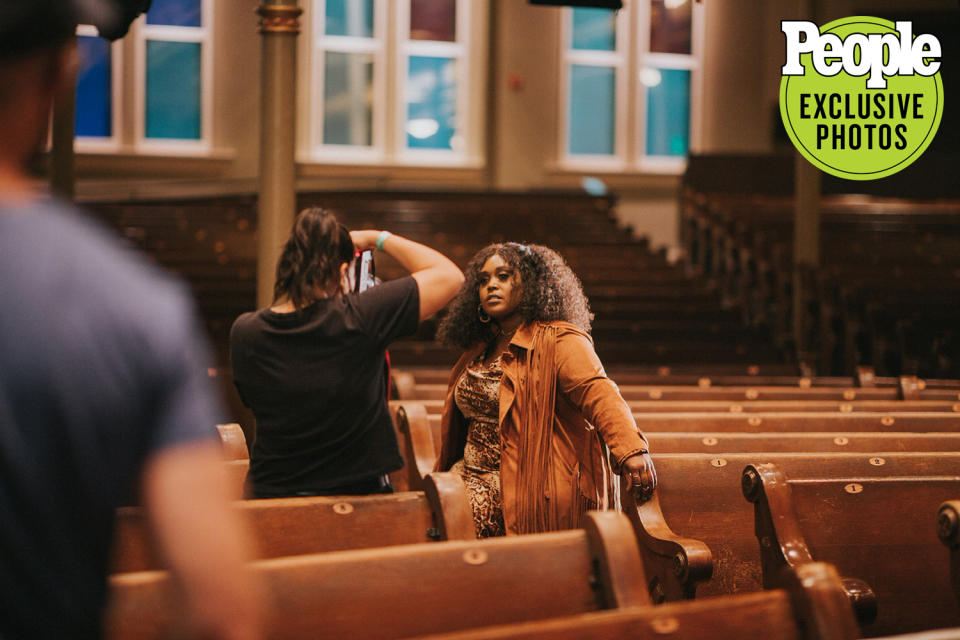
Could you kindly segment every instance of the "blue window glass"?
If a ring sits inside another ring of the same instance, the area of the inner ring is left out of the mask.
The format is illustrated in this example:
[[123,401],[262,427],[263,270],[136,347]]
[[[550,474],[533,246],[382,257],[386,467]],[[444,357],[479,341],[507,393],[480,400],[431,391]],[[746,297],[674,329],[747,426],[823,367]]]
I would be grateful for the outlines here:
[[111,103],[111,62],[110,45],[106,40],[96,37],[80,36],[78,40],[80,63],[77,80],[75,131],[77,136],[109,138],[112,134],[111,117],[112,112]]
[[325,8],[325,34],[339,36],[372,37],[374,28],[373,0],[327,0]]
[[573,8],[573,32],[572,49],[614,51],[616,47],[616,15],[612,10],[588,8]]
[[615,69],[611,67],[576,65],[572,65],[570,77],[569,116],[569,154],[599,154],[610,155],[614,154],[616,84]]
[[410,56],[408,82],[406,89],[407,115],[406,130],[408,148],[453,149],[452,141],[456,132],[456,95],[455,62],[452,58],[415,56]]
[[147,138],[189,139],[196,140],[201,138],[201,43],[155,41],[147,40],[146,100],[146,134]]
[[335,52],[327,52],[325,56],[324,91],[325,100],[324,109],[323,139],[325,144],[337,144],[371,146],[372,139],[373,56],[368,54],[355,54]]
[[153,0],[151,7],[147,14],[147,23],[151,25],[157,25],[191,27],[202,27],[202,0]]
[[648,69],[643,72],[644,81],[647,85],[647,105],[646,154],[653,156],[687,156],[689,145],[690,113],[690,87],[691,71],[681,69]]

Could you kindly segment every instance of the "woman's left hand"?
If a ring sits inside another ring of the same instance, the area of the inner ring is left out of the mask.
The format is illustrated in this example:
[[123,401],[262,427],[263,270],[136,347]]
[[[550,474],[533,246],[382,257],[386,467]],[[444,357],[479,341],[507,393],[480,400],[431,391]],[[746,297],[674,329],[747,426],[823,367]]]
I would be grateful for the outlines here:
[[637,496],[638,502],[645,502],[651,498],[657,485],[657,474],[650,453],[635,454],[622,462],[621,474],[627,478],[628,484],[628,489],[638,488]]

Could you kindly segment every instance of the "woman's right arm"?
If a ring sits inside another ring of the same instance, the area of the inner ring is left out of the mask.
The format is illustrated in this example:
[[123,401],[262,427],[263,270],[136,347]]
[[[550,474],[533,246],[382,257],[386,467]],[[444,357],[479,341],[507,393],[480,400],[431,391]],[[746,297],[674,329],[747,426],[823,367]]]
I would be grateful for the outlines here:
[[[381,243],[381,249],[409,271],[418,284],[420,306],[419,319],[423,321],[444,307],[458,292],[464,281],[464,277],[460,269],[450,260],[438,251],[419,243],[391,233]],[[355,248],[362,251],[376,248],[377,242],[381,232],[377,230],[359,230],[350,232]]]

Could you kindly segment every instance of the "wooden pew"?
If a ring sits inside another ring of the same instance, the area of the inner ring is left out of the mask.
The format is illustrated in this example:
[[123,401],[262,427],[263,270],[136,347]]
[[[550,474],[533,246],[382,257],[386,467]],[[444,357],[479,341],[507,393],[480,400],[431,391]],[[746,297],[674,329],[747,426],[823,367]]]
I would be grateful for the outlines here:
[[712,432],[741,432],[745,433],[768,432],[891,432],[895,431],[917,433],[932,432],[943,433],[960,431],[960,415],[953,412],[856,412],[852,411],[840,412],[789,411],[785,412],[731,412],[635,413],[634,418],[643,433],[658,431],[707,433]]
[[[236,504],[254,532],[259,558],[270,558],[331,551],[414,544],[442,540],[468,540],[476,538],[471,509],[464,485],[458,475],[447,473],[431,473],[424,479],[425,491],[365,496],[328,496],[245,500]],[[156,549],[146,515],[141,507],[122,507],[117,512],[110,572],[117,573],[162,569],[167,566]]]
[[813,475],[844,477],[879,478],[953,473],[960,468],[960,453],[908,453],[878,452],[870,454],[780,453],[758,453],[688,454],[652,454],[659,477],[658,488],[652,501],[637,506],[633,492],[622,491],[621,496],[624,511],[634,524],[640,542],[653,601],[657,601],[755,591],[762,589],[761,563],[754,531],[754,511],[741,495],[741,473],[746,465],[770,462],[798,477]]
[[[273,640],[325,637],[364,640],[400,638],[584,613],[596,610],[648,605],[642,566],[632,528],[620,513],[592,512],[586,520],[585,529],[515,537],[318,554],[259,561],[253,565],[266,584],[274,610],[267,627]],[[162,637],[176,625],[176,608],[172,582],[164,571],[112,575],[105,637],[112,640],[137,640]]]
[[651,640],[666,638],[673,640],[738,640],[746,638],[762,638],[766,640],[851,640],[858,637],[857,628],[835,569],[823,562],[803,565],[799,573],[784,581],[784,588],[754,593],[703,599],[695,601],[590,613],[541,621],[499,626],[421,637],[417,640]]
[[787,412],[900,412],[949,412],[960,413],[960,401],[956,402],[937,400],[895,400],[863,401],[857,400],[840,402],[815,400],[807,401],[773,401],[749,400],[741,402],[713,401],[634,401],[627,402],[634,413],[718,412],[730,413]]
[[234,423],[216,425],[220,438],[223,449],[224,458],[228,460],[238,460],[249,459],[249,453],[245,436],[239,424]]
[[[706,386],[702,387],[689,385],[628,385],[620,384],[619,389],[625,401],[726,401],[730,402],[751,401],[830,401],[838,403],[857,400],[864,401],[893,401],[904,399],[902,389],[887,387],[857,388],[828,387],[772,386],[753,385],[747,386]],[[398,398],[402,400],[444,400],[448,387],[444,383],[417,383],[410,385],[408,376],[401,376],[397,383]],[[947,389],[920,389],[914,384],[908,387],[910,400],[937,400],[955,402],[960,400],[960,391]]]
[[726,453],[775,452],[818,452],[841,453],[907,452],[960,452],[960,432],[947,433],[869,432],[856,433],[842,432],[809,433],[779,432],[740,433],[736,432],[690,433],[662,432],[650,430],[645,432],[651,450],[657,454],[678,453],[704,453],[718,455]]
[[951,588],[949,571],[930,516],[943,501],[960,493],[960,467],[956,466],[941,475],[929,468],[925,474],[894,471],[884,476],[871,477],[855,473],[839,474],[815,470],[800,472],[780,468],[777,464],[750,464],[743,472],[743,494],[754,504],[756,536],[760,544],[764,586],[786,566],[794,566],[811,561],[832,562],[843,576],[863,581],[875,595],[877,615],[873,623],[860,623],[865,636],[912,632],[960,625],[960,612]]
[[[932,400],[919,401],[856,401],[844,402],[822,401],[746,401],[740,402],[718,401],[631,401],[627,403],[635,415],[655,413],[782,413],[858,413],[862,412],[879,413],[960,413],[960,401],[955,402]],[[428,414],[441,414],[444,401],[437,399],[432,400],[414,400],[424,405]]]
[[955,594],[960,606],[960,500],[950,500],[943,503],[938,510],[937,529],[938,535],[943,543],[947,546],[950,551],[951,580]]

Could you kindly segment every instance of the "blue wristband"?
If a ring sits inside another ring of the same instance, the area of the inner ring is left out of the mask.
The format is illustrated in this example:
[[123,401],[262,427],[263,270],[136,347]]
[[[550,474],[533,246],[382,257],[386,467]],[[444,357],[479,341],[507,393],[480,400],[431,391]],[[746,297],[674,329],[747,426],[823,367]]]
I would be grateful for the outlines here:
[[376,241],[375,246],[378,251],[383,251],[383,246],[387,238],[392,234],[386,230],[382,230],[379,234]]

